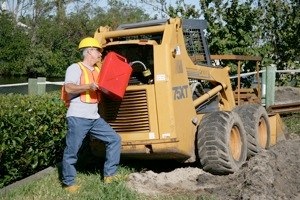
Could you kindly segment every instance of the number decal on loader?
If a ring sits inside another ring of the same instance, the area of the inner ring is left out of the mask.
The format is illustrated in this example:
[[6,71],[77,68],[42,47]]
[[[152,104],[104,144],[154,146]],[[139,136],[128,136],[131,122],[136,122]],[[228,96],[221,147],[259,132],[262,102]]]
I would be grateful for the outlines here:
[[182,86],[176,86],[172,88],[172,89],[174,93],[174,100],[179,100],[185,98],[189,97],[188,96],[188,89],[187,91],[188,85],[184,85]]

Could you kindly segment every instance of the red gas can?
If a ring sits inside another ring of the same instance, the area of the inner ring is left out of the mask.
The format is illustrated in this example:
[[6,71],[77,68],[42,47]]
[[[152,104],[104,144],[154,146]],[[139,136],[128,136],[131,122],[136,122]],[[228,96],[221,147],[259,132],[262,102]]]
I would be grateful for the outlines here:
[[103,92],[113,99],[120,100],[123,98],[125,91],[129,81],[132,70],[131,66],[127,63],[127,59],[118,54],[114,52],[109,52],[105,57],[102,65],[98,80],[98,84],[102,91]]

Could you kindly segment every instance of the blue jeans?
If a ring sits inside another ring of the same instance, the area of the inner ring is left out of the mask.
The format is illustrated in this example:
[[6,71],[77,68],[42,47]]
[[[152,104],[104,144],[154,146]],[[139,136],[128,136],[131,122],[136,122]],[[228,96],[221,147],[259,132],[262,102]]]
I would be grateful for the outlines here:
[[76,117],[67,117],[68,131],[66,137],[66,145],[63,156],[62,167],[62,180],[63,184],[69,186],[75,183],[76,172],[75,165],[78,159],[77,155],[80,148],[85,137],[89,133],[96,138],[104,142],[106,149],[106,156],[104,166],[104,176],[111,176],[115,174],[120,160],[121,143],[121,139],[119,135],[111,128],[109,124],[105,122],[102,118],[94,119],[88,119]]

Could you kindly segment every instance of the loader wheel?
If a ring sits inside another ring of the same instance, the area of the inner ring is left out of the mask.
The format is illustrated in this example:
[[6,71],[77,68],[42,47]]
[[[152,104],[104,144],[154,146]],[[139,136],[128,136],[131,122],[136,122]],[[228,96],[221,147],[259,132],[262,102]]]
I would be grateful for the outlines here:
[[242,122],[240,118],[237,113],[231,112],[226,112],[218,111],[205,115],[201,121],[200,125],[198,126],[197,141],[198,155],[202,166],[204,170],[213,174],[218,174],[223,175],[232,173],[238,170],[241,166],[246,160],[247,152],[247,142],[244,128]]
[[267,112],[266,112],[265,108],[260,105],[256,104],[246,104],[248,105],[243,105],[236,108],[234,111],[238,113],[241,118],[243,122],[246,133],[247,139],[248,152],[247,153],[248,158],[258,153],[261,149],[265,149],[269,148],[270,144],[270,124]]

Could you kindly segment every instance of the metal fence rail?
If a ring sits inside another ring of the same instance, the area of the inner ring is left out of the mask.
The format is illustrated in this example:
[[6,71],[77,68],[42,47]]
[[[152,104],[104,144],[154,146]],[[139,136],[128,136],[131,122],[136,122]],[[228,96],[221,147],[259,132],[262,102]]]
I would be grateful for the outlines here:
[[[36,94],[41,95],[45,93],[46,93],[46,85],[60,86],[63,85],[64,82],[54,82],[46,81],[46,78],[44,77],[40,77],[36,78],[30,78],[29,77],[28,82],[24,83],[4,84],[0,85],[0,92],[2,93],[6,93],[6,91],[10,91],[8,90],[12,88],[17,88],[16,91],[18,92],[15,92],[13,89],[13,92],[8,92],[8,93],[19,93],[26,94],[26,93],[30,95]],[[55,87],[55,89],[58,89],[58,87]]]

